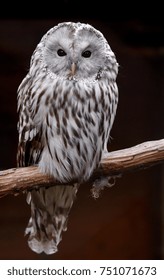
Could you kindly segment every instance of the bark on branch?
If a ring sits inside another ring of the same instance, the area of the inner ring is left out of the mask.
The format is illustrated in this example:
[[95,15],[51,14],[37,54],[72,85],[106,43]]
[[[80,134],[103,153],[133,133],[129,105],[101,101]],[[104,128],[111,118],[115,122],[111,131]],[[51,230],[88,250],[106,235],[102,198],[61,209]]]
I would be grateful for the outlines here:
[[[108,153],[105,158],[102,159],[100,166],[94,173],[88,182],[92,182],[101,176],[112,176],[120,174],[127,172],[139,170],[144,168],[148,168],[157,164],[164,163],[164,139],[161,140],[145,142],[136,146],[129,148]],[[11,194],[18,194],[23,191],[28,189],[29,190],[35,186],[42,187],[49,187],[56,184],[62,184],[50,176],[41,173],[37,167],[31,166],[30,167],[16,168],[0,171],[0,197]]]

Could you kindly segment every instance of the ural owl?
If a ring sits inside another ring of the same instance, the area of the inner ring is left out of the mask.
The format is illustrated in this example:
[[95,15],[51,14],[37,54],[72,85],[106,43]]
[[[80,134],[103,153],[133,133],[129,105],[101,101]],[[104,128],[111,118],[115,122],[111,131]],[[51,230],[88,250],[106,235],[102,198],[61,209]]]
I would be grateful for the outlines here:
[[[98,167],[104,153],[107,152],[107,144],[115,116],[118,102],[118,90],[116,82],[118,71],[118,64],[115,56],[103,34],[92,26],[90,24],[69,22],[63,22],[53,27],[44,35],[34,51],[32,55],[29,71],[21,83],[18,89],[18,109],[19,119],[18,123],[19,139],[17,158],[18,167],[34,165],[38,165],[41,171],[47,174],[53,175],[59,181],[68,184],[45,188],[35,189],[27,192],[27,201],[31,207],[31,217],[25,231],[29,236],[28,242],[29,246],[34,252],[39,253],[53,254],[58,250],[57,247],[62,237],[62,231],[66,231],[68,216],[80,183],[89,179],[93,172]],[[78,183],[72,185],[68,182],[74,180]]]

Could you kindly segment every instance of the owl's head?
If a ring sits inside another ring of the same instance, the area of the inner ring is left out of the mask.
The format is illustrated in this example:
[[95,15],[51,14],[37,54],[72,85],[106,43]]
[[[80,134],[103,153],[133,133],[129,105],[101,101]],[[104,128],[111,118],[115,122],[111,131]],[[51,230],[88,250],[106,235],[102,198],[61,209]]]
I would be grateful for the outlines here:
[[114,55],[110,47],[107,42],[102,33],[90,25],[82,23],[65,22],[59,24],[48,31],[43,37],[40,44],[38,45],[41,52],[42,61],[46,67],[50,71],[56,75],[65,78],[79,80],[79,79],[92,78],[96,77],[100,72],[107,68],[112,68],[112,64],[116,64],[116,60]]

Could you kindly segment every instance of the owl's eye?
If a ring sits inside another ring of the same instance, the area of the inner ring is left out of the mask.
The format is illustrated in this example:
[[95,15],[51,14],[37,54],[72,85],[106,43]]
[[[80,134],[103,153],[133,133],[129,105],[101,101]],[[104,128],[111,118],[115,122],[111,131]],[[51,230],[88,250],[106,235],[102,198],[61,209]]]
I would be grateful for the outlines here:
[[88,58],[91,56],[91,51],[87,50],[83,52],[82,55],[83,57]]
[[66,52],[62,49],[58,49],[57,52],[58,55],[61,56],[66,56]]

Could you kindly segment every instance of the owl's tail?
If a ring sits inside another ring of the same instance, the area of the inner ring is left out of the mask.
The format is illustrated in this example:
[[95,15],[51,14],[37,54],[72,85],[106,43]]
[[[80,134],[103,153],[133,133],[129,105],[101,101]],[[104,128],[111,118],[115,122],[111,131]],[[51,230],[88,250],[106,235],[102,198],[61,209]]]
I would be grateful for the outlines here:
[[34,190],[28,193],[27,200],[28,203],[31,204],[31,217],[29,221],[28,225],[25,231],[25,235],[29,234],[28,244],[31,249],[38,254],[43,252],[47,254],[52,254],[58,251],[57,247],[62,238],[62,231],[66,231],[67,227],[67,222],[68,216],[76,195],[78,189],[78,185],[77,184],[68,186],[61,185],[52,187],[46,189],[41,187],[39,190]]

